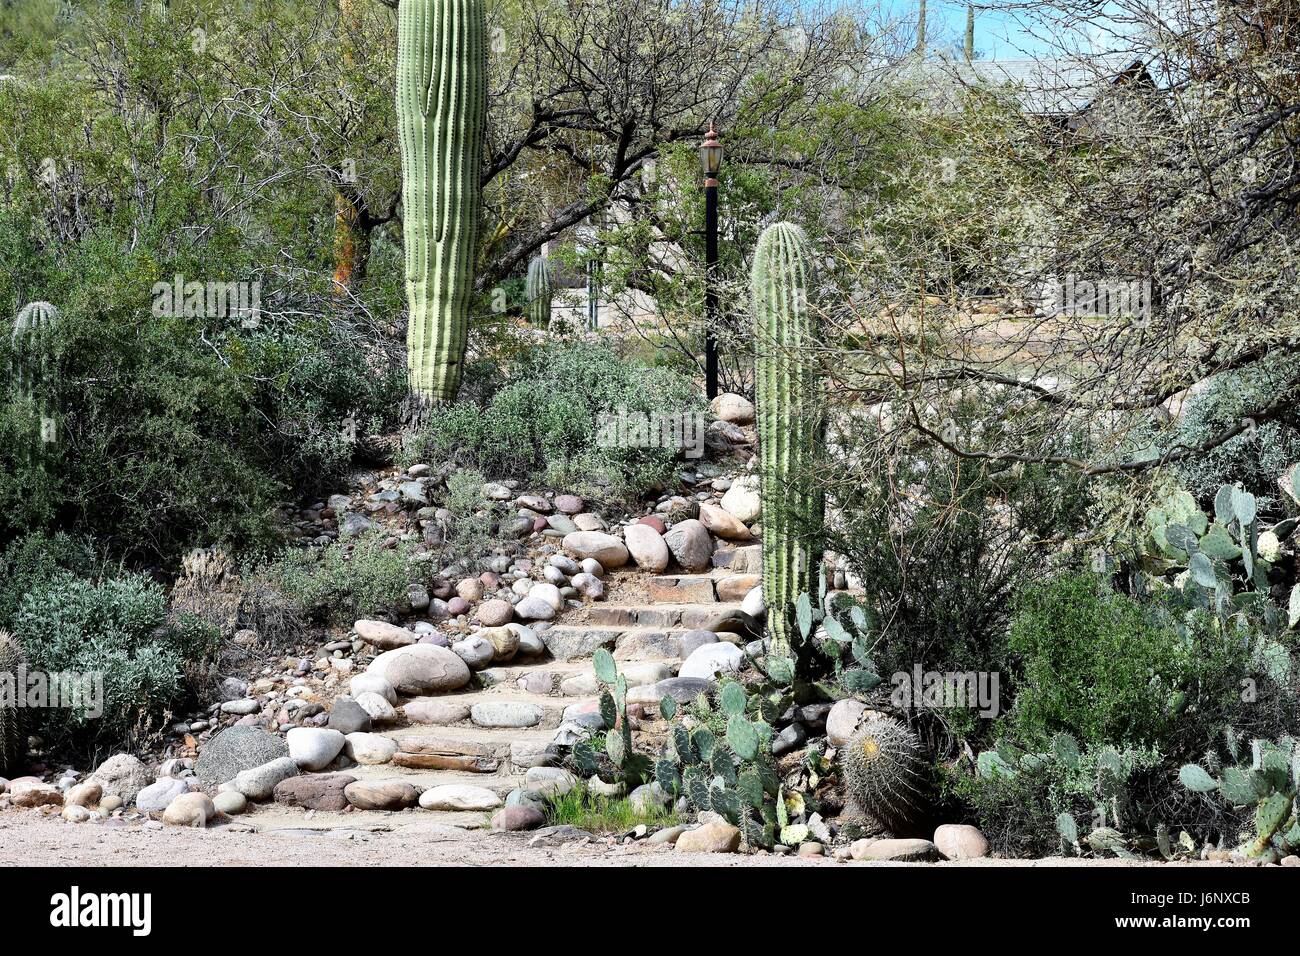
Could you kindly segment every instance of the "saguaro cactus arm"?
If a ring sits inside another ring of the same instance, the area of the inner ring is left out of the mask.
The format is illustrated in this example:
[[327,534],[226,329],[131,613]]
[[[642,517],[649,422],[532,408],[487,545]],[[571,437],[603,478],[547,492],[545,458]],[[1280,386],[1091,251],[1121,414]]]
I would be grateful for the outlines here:
[[412,393],[430,402],[454,399],[460,383],[467,340],[480,204],[480,176],[486,109],[486,26],[484,0],[403,0],[399,8],[396,102],[403,175],[403,207],[408,307],[408,369]]
[[818,337],[817,323],[809,307],[811,257],[807,237],[801,228],[787,222],[770,225],[759,239],[752,267],[751,284],[756,340],[756,388],[763,510],[763,588],[768,611],[769,654],[794,659],[797,673],[804,669],[808,655],[796,652],[793,610],[800,593],[817,594],[822,548],[824,498],[814,476],[814,457],[824,435],[823,403],[817,374],[809,357]]
[[541,328],[549,327],[551,317],[553,290],[550,266],[544,258],[537,256],[530,263],[525,284],[525,294],[527,301],[527,312],[530,323]]

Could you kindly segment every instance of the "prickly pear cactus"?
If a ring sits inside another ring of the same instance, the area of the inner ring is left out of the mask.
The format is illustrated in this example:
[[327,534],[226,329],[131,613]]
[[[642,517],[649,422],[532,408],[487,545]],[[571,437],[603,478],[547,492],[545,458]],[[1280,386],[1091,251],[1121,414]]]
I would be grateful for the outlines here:
[[553,290],[550,266],[544,258],[537,256],[530,262],[525,285],[525,294],[527,301],[527,311],[530,324],[540,328],[549,328],[551,318]]
[[818,377],[810,359],[819,334],[818,323],[809,307],[811,256],[808,240],[801,227],[785,222],[770,225],[759,239],[752,267],[751,284],[756,341],[756,393],[761,462],[761,497],[763,504],[763,591],[768,610],[769,657],[794,659],[798,673],[801,656],[794,645],[798,633],[793,617],[798,595],[820,593],[818,577],[823,556],[822,535],[824,496],[815,479],[814,457],[824,438],[823,404]]
[[480,178],[486,111],[486,29],[484,0],[403,0],[399,7],[396,106],[403,172],[402,186],[408,308],[408,370],[412,394],[428,403],[454,399],[462,376],[473,286],[480,205]]
[[846,790],[859,807],[895,833],[906,834],[924,820],[930,807],[930,775],[923,747],[917,736],[900,722],[891,718],[878,718],[867,721],[852,738],[841,754]]
[[[18,772],[18,764],[23,755],[25,740],[21,719],[23,712],[21,708],[13,704],[0,707],[0,776],[8,777]],[[7,632],[0,629],[0,680],[12,681],[16,690],[18,686],[18,672],[25,659],[20,644]]]

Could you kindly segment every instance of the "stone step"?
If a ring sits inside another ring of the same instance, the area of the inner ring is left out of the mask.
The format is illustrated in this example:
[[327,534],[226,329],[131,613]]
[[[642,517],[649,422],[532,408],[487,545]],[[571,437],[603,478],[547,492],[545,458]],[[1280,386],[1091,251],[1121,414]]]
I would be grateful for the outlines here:
[[672,629],[680,628],[686,630],[702,629],[725,609],[740,606],[735,602],[632,605],[610,605],[594,607],[589,611],[589,620],[592,625],[608,627]]
[[657,575],[646,579],[646,589],[652,602],[673,604],[688,603],[698,604],[721,602],[740,602],[750,590],[761,583],[761,577],[757,574],[716,571],[700,574]]
[[514,789],[522,784],[522,773],[518,774],[501,771],[489,774],[466,772],[454,770],[434,770],[407,768],[390,764],[353,767],[344,772],[360,780],[376,782],[390,780],[404,782],[424,791],[436,786],[455,785],[481,787],[495,793],[503,800]]
[[750,544],[718,549],[712,556],[712,563],[715,569],[725,569],[730,573],[750,573],[757,574],[761,573],[762,558],[761,553],[762,548],[761,544]]
[[556,731],[540,727],[522,728],[486,728],[467,723],[443,726],[423,724],[385,730],[380,733],[410,747],[410,738],[423,739],[451,751],[459,749],[468,752],[476,752],[499,762],[497,770],[520,772],[532,766],[553,764],[559,759],[560,751],[551,746]]
[[580,699],[549,696],[525,692],[513,687],[498,687],[403,702],[400,709],[409,723],[438,725],[464,723],[472,723],[479,726],[523,728],[536,726],[553,729],[560,725],[564,708]]

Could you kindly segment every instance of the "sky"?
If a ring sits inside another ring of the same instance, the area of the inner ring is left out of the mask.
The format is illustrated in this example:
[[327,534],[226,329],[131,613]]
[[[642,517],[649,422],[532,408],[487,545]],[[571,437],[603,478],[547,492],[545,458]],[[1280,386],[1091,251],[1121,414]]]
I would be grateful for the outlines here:
[[[977,56],[987,59],[1011,59],[1052,54],[1049,45],[1043,38],[1043,27],[1013,10],[976,10],[975,47]],[[964,37],[966,21],[966,4],[957,0],[927,0],[927,45],[931,48],[953,45],[960,49]],[[918,0],[881,0],[879,7],[900,18],[916,18]],[[987,5],[997,0],[982,0]]]

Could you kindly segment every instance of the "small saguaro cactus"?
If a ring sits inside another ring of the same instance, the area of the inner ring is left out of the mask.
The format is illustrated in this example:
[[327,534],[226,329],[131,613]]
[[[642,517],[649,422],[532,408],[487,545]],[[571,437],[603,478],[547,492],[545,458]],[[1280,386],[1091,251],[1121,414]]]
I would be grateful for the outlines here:
[[[0,776],[8,777],[18,771],[18,763],[22,756],[26,740],[21,723],[22,709],[16,702],[0,704]],[[11,681],[19,694],[23,692],[19,684],[20,677],[19,672],[25,661],[23,651],[17,640],[4,630],[0,630],[0,680]]]
[[408,307],[408,371],[412,395],[427,403],[454,399],[460,384],[467,341],[480,209],[480,178],[486,111],[486,25],[484,0],[405,0],[399,5],[396,108],[402,163],[402,195]]
[[896,834],[906,834],[925,818],[929,803],[930,784],[923,746],[915,734],[900,722],[891,718],[870,719],[852,738],[842,753],[846,790],[858,806]]
[[809,660],[807,649],[793,646],[798,634],[793,617],[799,594],[817,594],[823,553],[824,496],[814,477],[814,458],[824,436],[823,405],[819,380],[809,356],[818,339],[818,323],[810,309],[811,255],[806,235],[800,227],[782,221],[766,228],[759,239],[752,266],[751,283],[756,340],[756,389],[760,458],[760,488],[763,505],[762,584],[768,611],[769,658],[792,659],[797,676]]
[[14,392],[18,398],[32,405],[36,418],[33,434],[35,452],[55,439],[54,398],[57,370],[54,358],[53,333],[59,314],[57,309],[48,302],[38,301],[29,304],[19,311],[14,323],[11,340],[12,350],[10,374]]
[[525,294],[527,301],[527,312],[530,323],[535,326],[543,328],[549,327],[551,317],[553,289],[550,265],[545,259],[539,256],[530,261],[525,286]]

